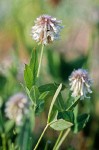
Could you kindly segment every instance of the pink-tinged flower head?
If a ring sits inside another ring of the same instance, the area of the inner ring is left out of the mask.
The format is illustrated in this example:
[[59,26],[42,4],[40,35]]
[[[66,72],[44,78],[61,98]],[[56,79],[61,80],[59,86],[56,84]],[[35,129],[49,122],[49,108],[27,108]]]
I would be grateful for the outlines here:
[[69,78],[70,84],[70,88],[71,86],[70,90],[72,91],[72,97],[75,97],[80,96],[81,99],[88,98],[87,95],[88,93],[92,93],[91,88],[90,90],[91,83],[92,85],[92,80],[91,80],[87,71],[83,69],[77,69],[79,70],[74,70]]
[[27,114],[29,110],[28,109],[29,103],[26,96],[22,93],[18,93],[10,97],[8,101],[6,103],[5,109],[5,113],[6,117],[7,117],[12,120],[16,122],[17,125],[21,125],[22,124],[22,120],[23,116]]
[[61,30],[62,26],[60,26],[61,22],[62,21],[58,20],[57,19],[52,17],[48,15],[44,15],[40,16],[40,17],[36,19],[35,24],[32,28],[32,38],[38,42],[43,44],[46,45],[53,42],[55,40],[59,38],[60,28]]

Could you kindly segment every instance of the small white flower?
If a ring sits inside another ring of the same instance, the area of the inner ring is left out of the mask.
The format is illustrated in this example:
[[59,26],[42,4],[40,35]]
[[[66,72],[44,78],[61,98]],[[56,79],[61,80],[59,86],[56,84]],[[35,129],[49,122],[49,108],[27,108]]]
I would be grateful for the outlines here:
[[6,103],[5,111],[6,117],[7,117],[12,120],[16,122],[17,125],[21,125],[22,124],[22,120],[23,116],[27,114],[28,113],[28,109],[29,103],[26,96],[22,93],[18,93],[16,94],[9,98],[9,99]]
[[72,91],[72,97],[75,97],[80,96],[81,99],[88,98],[90,97],[87,97],[88,92],[89,93],[93,93],[92,92],[90,88],[92,81],[89,76],[87,71],[83,69],[77,69],[79,70],[74,70],[69,78],[70,84],[70,88],[71,86],[70,90]]
[[32,38],[38,42],[43,44],[46,45],[50,43],[59,38],[60,28],[61,30],[62,26],[60,26],[61,22],[62,21],[58,20],[57,19],[52,17],[48,15],[44,15],[40,16],[40,17],[36,19],[35,24],[32,28]]

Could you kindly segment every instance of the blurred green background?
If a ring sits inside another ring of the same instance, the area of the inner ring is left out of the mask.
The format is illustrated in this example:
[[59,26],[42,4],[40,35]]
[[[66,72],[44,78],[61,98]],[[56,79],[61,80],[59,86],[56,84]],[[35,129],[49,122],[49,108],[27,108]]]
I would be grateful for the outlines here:
[[[91,100],[87,100],[85,103],[81,102],[80,110],[84,110],[91,111],[91,115],[90,120],[85,129],[77,134],[72,135],[72,132],[69,138],[64,143],[62,147],[63,150],[69,150],[73,149],[78,150],[99,150],[99,95],[99,0],[37,0],[0,0],[0,104],[8,99],[12,94],[22,90],[20,85],[23,81],[23,76],[24,64],[28,62],[33,48],[36,48],[36,50],[40,51],[40,45],[38,46],[36,42],[31,38],[31,28],[34,24],[34,20],[39,16],[43,14],[48,14],[53,16],[62,21],[64,27],[61,33],[61,39],[46,47],[43,59],[41,75],[41,84],[52,82],[62,82],[67,83],[70,73],[75,69],[82,67],[88,69],[90,73],[93,80],[93,92]],[[41,119],[37,118],[36,123],[37,139],[41,131],[44,126],[46,117],[46,113],[43,113]],[[45,138],[53,141],[54,143],[57,136],[56,132],[51,130],[46,133]],[[42,146],[45,139],[43,137]],[[47,111],[49,110],[46,108],[44,109]]]

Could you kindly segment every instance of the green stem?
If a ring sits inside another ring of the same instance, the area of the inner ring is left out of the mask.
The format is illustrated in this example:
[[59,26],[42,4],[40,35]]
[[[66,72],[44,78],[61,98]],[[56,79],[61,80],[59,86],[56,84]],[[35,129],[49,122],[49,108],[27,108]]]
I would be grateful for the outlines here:
[[69,127],[64,134],[60,141],[56,147],[55,150],[58,150],[67,136],[71,129]]
[[4,132],[2,135],[2,142],[3,150],[6,150],[6,140]]
[[43,55],[44,45],[42,45],[41,51],[39,64],[37,74],[37,79],[39,77],[40,71],[42,60]]
[[62,136],[63,132],[64,131],[61,131],[55,144],[53,148],[53,150],[55,150]]
[[73,111],[74,115],[74,120],[75,128],[75,132],[79,130],[78,129],[77,118],[78,114],[78,104],[74,109]]
[[36,150],[43,136],[49,125],[50,124],[47,124],[44,129],[36,145],[34,149],[32,150]]
[[52,142],[48,140],[46,143],[44,150],[48,150],[48,148],[51,143]]
[[57,89],[54,95],[49,109],[48,116],[47,124],[50,123],[50,119],[53,107],[56,100],[62,88],[62,84],[60,84]]

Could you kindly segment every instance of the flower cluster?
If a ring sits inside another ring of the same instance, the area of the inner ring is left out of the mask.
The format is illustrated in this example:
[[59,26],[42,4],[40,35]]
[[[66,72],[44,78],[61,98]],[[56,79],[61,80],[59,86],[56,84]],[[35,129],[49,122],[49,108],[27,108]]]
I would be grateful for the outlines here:
[[69,78],[71,89],[70,89],[72,92],[72,97],[76,97],[79,96],[82,98],[80,99],[88,98],[87,95],[88,93],[92,93],[92,92],[90,88],[92,81],[89,76],[87,71],[83,69],[77,69],[79,70],[74,70]]
[[46,45],[50,43],[59,38],[60,28],[61,30],[62,26],[60,26],[61,22],[62,21],[58,20],[57,19],[52,17],[48,15],[43,15],[38,18],[37,19],[35,22],[35,24],[32,28],[32,38],[38,42],[43,44]]
[[5,111],[6,117],[7,117],[12,120],[16,122],[17,125],[21,125],[22,124],[22,120],[23,116],[27,114],[28,113],[28,109],[29,103],[26,96],[22,93],[18,93],[14,95],[15,96],[10,97],[8,101],[6,103]]

